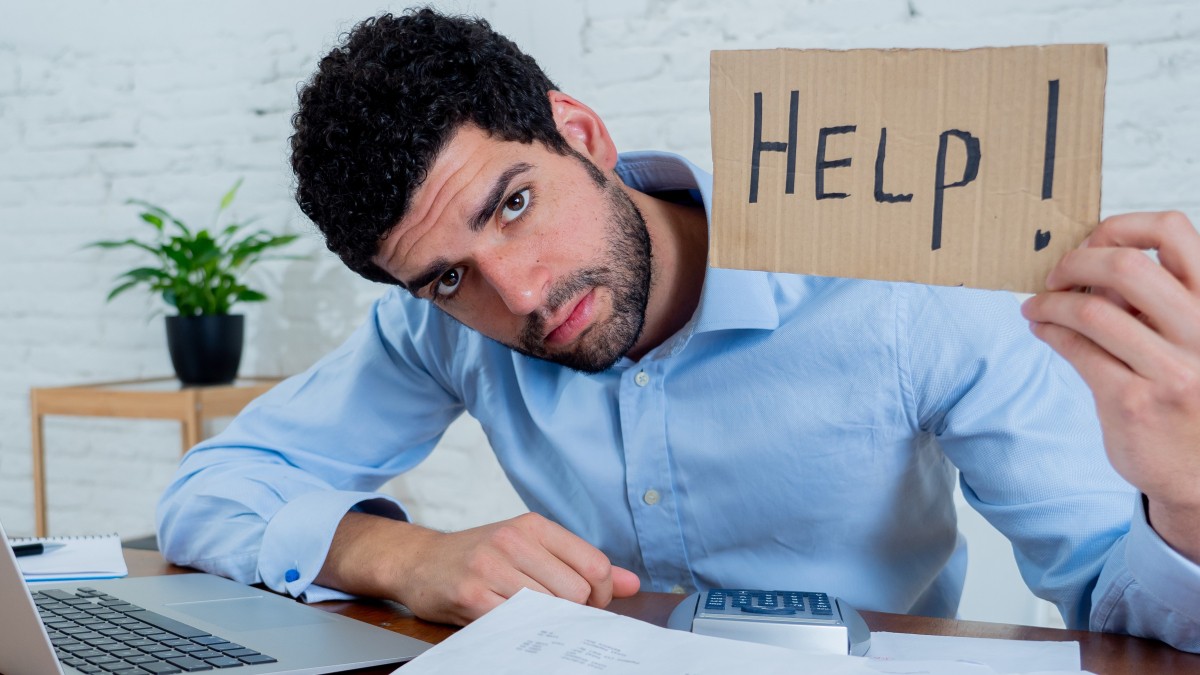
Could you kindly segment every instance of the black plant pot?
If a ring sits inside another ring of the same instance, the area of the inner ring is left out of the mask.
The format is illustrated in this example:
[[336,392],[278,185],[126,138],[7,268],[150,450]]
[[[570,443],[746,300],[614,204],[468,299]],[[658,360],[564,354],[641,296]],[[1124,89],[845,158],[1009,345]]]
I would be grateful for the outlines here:
[[228,384],[236,378],[242,353],[244,330],[244,315],[204,315],[200,316],[166,316],[166,328],[169,352],[177,376],[184,385]]

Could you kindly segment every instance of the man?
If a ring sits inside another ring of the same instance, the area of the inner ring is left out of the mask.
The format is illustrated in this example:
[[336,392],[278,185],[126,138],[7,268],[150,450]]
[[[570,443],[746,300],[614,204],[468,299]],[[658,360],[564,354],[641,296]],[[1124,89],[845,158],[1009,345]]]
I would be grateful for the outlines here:
[[[821,588],[868,609],[953,616],[967,562],[951,497],[957,469],[968,501],[1012,540],[1023,574],[1037,594],[1056,602],[1070,626],[1153,635],[1183,648],[1200,649],[1200,570],[1195,545],[1195,444],[1141,450],[1142,439],[1168,440],[1167,426],[1196,408],[1196,393],[1162,355],[1141,376],[1170,375],[1174,405],[1159,420],[1110,393],[1130,383],[1097,350],[1131,358],[1118,343],[1162,329],[1158,311],[1142,303],[1147,294],[1172,300],[1166,309],[1182,323],[1199,314],[1188,264],[1164,253],[1165,269],[1189,291],[1109,282],[1111,245],[1171,244],[1144,233],[1166,217],[1188,252],[1200,246],[1175,217],[1133,216],[1101,226],[1088,249],[1066,258],[1045,294],[1025,307],[1037,333],[1072,358],[1097,389],[1103,415],[1144,415],[1135,436],[1108,435],[1110,457],[1137,489],[1112,471],[1086,386],[1069,366],[1034,339],[1008,294],[706,268],[709,177],[680,158],[660,153],[618,154],[599,116],[553,86],[533,61],[483,23],[422,10],[364,21],[326,58],[301,94],[292,144],[300,204],[347,266],[369,279],[395,285],[346,345],[251,405],[224,433],[189,452],[160,506],[160,541],[168,559],[315,600],[340,591],[398,599],[425,619],[466,624],[524,586],[600,607],[639,588],[676,592],[716,586]],[[373,490],[426,457],[448,424],[465,409],[477,417],[531,514],[462,532],[440,533],[407,523],[401,505]],[[1109,337],[1107,315],[1115,312],[1136,323]],[[1086,295],[1068,289],[1108,284],[1113,291]],[[1147,524],[1138,490],[1145,494],[1155,529]]]

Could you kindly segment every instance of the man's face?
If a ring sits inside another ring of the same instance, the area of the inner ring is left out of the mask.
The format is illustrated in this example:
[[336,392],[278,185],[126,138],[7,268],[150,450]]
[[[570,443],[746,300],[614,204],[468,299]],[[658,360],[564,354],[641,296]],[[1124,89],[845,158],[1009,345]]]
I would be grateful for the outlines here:
[[414,296],[430,300],[462,323],[519,352],[586,372],[600,372],[610,367],[635,345],[644,323],[651,278],[650,242],[644,220],[625,192],[578,155],[559,155],[540,145],[498,141],[473,126],[464,126],[451,138],[411,200],[409,212],[382,242],[375,262],[404,284]]

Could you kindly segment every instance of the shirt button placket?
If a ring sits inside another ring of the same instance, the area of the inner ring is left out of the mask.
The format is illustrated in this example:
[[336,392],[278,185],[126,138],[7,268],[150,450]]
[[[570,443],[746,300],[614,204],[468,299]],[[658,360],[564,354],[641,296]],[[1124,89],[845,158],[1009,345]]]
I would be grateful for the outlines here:
[[621,396],[622,433],[625,446],[626,475],[629,503],[645,570],[650,579],[648,590],[668,590],[681,582],[680,574],[689,567],[682,540],[682,527],[676,512],[665,431],[663,373],[656,363],[649,363],[628,371],[623,376]]

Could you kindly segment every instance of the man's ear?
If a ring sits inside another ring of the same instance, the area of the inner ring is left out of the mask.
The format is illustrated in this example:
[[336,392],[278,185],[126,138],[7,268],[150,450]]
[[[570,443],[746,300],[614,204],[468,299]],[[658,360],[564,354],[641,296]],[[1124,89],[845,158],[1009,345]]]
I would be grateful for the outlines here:
[[602,170],[607,172],[613,170],[617,161],[617,150],[602,120],[593,110],[568,95],[552,89],[548,94],[553,116],[559,132],[571,148],[588,158]]

